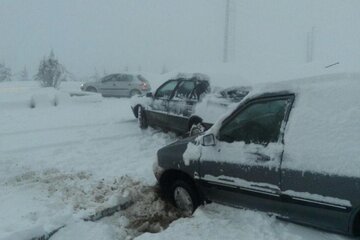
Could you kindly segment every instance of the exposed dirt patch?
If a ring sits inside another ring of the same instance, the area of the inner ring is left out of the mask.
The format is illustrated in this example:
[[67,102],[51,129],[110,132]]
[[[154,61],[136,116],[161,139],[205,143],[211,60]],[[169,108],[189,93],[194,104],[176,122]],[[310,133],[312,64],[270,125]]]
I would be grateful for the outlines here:
[[171,222],[177,219],[185,216],[178,210],[169,203],[162,198],[158,187],[144,187],[136,200],[133,205],[124,211],[124,216],[126,216],[129,221],[128,228],[136,229],[139,233],[148,232],[155,233],[167,228]]
[[20,186],[27,185],[31,185],[39,187],[47,191],[48,197],[60,203],[72,206],[74,214],[81,213],[81,216],[85,217],[120,204],[122,202],[130,202],[129,207],[116,213],[112,216],[99,220],[102,222],[111,225],[118,233],[119,239],[131,239],[146,232],[155,233],[159,232],[167,228],[173,221],[186,216],[163,198],[158,186],[147,186],[126,176],[115,178],[111,181],[99,180],[95,180],[92,175],[84,172],[74,173],[63,173],[57,170],[52,169],[40,173],[30,172],[16,177],[4,184],[16,185]]

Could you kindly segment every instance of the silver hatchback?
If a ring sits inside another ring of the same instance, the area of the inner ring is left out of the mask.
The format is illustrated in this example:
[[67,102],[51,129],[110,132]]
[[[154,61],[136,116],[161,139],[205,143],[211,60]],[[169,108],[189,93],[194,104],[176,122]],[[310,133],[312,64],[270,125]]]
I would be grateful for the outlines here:
[[98,81],[85,83],[80,86],[82,91],[97,92],[101,93],[103,96],[124,97],[130,97],[136,95],[140,95],[145,94],[151,90],[150,84],[144,77],[140,75],[128,74],[112,74],[106,76],[102,78]]

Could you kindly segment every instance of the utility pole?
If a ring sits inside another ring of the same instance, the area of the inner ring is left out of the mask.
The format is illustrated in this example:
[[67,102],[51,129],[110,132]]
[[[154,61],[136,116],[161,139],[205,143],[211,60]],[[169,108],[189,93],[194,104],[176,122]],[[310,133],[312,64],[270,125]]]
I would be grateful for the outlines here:
[[225,17],[225,23],[224,40],[223,58],[223,62],[225,63],[228,62],[228,58],[229,38],[229,30],[230,12],[230,0],[226,0]]
[[312,27],[311,31],[307,33],[307,37],[306,54],[306,62],[308,63],[313,61],[314,57],[314,51],[315,33],[315,27]]

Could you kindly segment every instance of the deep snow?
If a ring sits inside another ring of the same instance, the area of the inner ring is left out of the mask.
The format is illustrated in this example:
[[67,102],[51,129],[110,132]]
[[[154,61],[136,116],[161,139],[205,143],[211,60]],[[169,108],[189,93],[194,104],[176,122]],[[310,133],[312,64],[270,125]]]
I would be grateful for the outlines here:
[[[144,226],[130,224],[136,222],[139,218],[132,219],[144,213],[145,218],[154,218],[155,213],[162,214],[171,218],[175,213],[167,208],[164,202],[156,198],[156,192],[145,194],[149,186],[156,184],[151,168],[158,148],[176,140],[176,136],[151,129],[143,131],[139,129],[130,109],[130,99],[103,98],[95,94],[81,97],[69,97],[68,92],[78,92],[79,84],[70,82],[64,83],[59,91],[51,89],[40,89],[35,82],[0,83],[0,195],[0,239],[28,239],[44,230],[48,231],[64,224],[68,224],[50,239],[131,239],[144,231],[151,229],[155,232],[163,227],[155,224],[150,227],[142,218]],[[280,221],[265,214],[247,210],[235,209],[215,204],[211,204],[197,210],[191,218],[181,218],[172,223],[167,229],[159,233],[148,233],[141,235],[138,239],[288,239],[345,239],[345,237],[319,231]],[[83,222],[80,218],[91,214],[100,209],[117,203],[130,195],[140,203],[130,210],[96,222]],[[31,98],[35,103],[35,108],[30,108]],[[151,210],[151,214],[145,215],[146,210]],[[136,228],[129,230],[127,226]],[[53,105],[56,98],[57,104]]]

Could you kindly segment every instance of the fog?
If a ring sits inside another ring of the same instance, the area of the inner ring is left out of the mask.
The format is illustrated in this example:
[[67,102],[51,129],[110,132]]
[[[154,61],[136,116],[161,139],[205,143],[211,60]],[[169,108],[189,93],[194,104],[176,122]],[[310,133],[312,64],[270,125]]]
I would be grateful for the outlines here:
[[[30,74],[34,75],[41,59],[53,49],[60,62],[77,77],[84,77],[93,74],[96,68],[100,74],[123,71],[127,67],[131,71],[160,72],[163,66],[173,70],[181,66],[208,62],[221,63],[223,56],[223,45],[225,18],[225,0],[108,0],[104,1],[86,0],[0,0],[0,61],[10,67],[15,74],[26,66]],[[303,0],[299,1],[279,0],[233,0],[231,12],[231,26],[230,62],[249,62],[255,65],[262,63],[270,63],[275,65],[288,64],[302,64],[306,62],[306,34],[314,28],[314,60],[324,60],[330,63],[347,59],[360,62],[360,29],[356,27],[360,20],[360,0]]]

